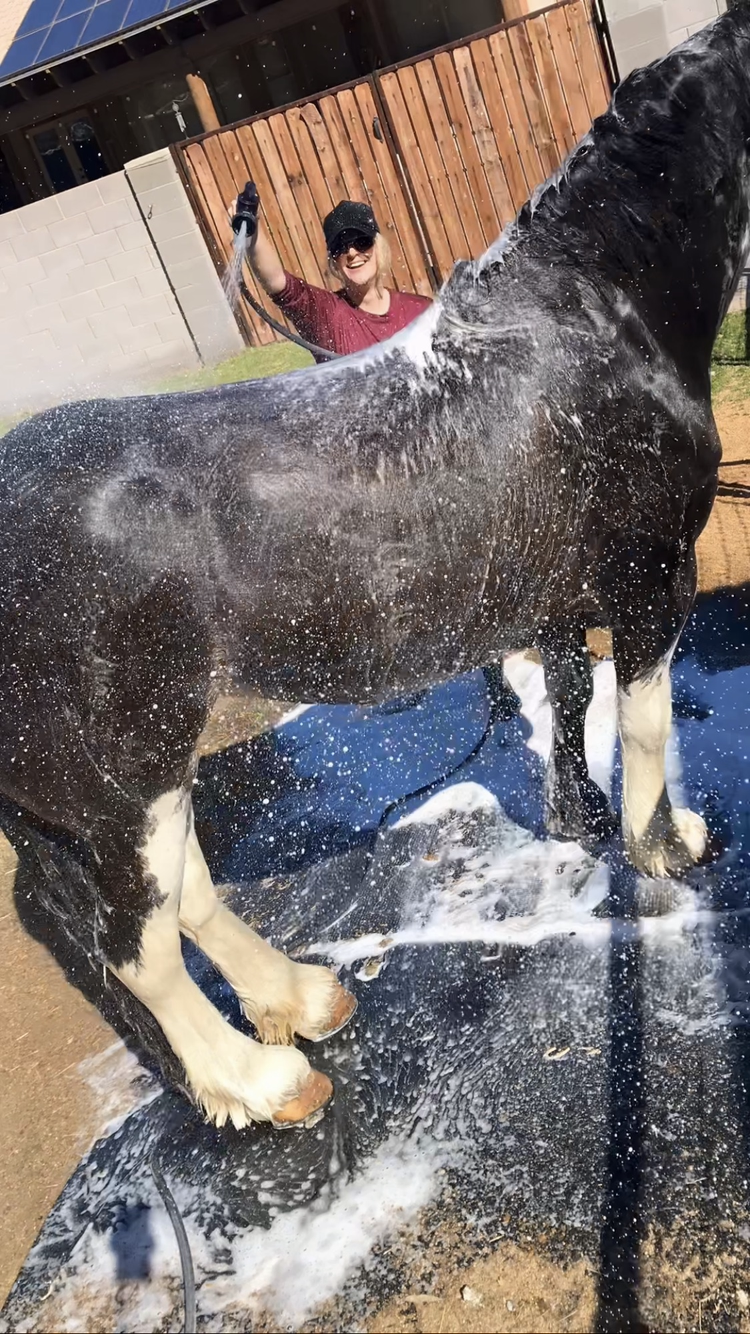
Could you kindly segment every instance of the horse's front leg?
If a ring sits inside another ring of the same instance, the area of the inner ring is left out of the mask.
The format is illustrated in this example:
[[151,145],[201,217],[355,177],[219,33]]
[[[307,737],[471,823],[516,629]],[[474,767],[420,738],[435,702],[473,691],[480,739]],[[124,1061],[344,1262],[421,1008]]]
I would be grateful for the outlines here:
[[184,874],[179,912],[180,930],[192,939],[221,972],[237,994],[245,1014],[264,1043],[292,1044],[296,1035],[315,1041],[322,1041],[343,1027],[356,1010],[356,999],[343,988],[330,969],[308,963],[297,963],[272,947],[222,903],[216,893],[194,829],[191,812],[189,819]]
[[547,828],[553,836],[585,843],[609,837],[616,826],[616,818],[606,794],[589,776],[585,757],[584,734],[586,713],[593,696],[593,678],[583,623],[570,623],[547,626],[538,639],[552,711],[552,741],[545,786]]
[[303,1123],[330,1099],[331,1081],[311,1068],[302,1053],[289,1046],[263,1046],[231,1027],[186,972],[180,947],[179,916],[185,871],[190,809],[188,793],[184,788],[164,793],[144,814],[146,835],[140,846],[126,847],[119,831],[111,847],[105,833],[95,845],[103,926],[99,946],[112,971],[153,1014],[183,1066],[190,1092],[210,1120],[221,1126],[229,1119],[239,1129],[252,1121],[270,1121],[279,1126]]

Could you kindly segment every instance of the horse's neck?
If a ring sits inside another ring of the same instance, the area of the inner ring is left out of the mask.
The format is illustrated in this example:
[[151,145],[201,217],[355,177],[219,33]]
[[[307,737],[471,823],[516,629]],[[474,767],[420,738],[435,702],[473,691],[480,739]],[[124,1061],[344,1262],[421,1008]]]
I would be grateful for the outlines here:
[[622,143],[618,156],[632,185],[632,202],[641,233],[641,247],[627,276],[632,295],[665,343],[679,346],[684,357],[691,347],[697,360],[707,359],[733,292],[748,245],[750,98],[750,17],[747,9],[728,15],[661,62],[634,77],[614,100],[613,115],[621,117]]
[[706,371],[713,345],[739,279],[748,244],[748,182],[737,172],[725,179],[721,195],[684,191],[685,210],[676,208],[670,219],[655,200],[652,212],[644,218],[643,261],[624,276],[612,275],[620,291],[630,299],[662,346],[672,352],[682,364]]
[[[746,139],[727,116],[727,132],[720,155],[704,150],[699,136],[686,136],[684,151],[673,165],[674,173],[663,197],[654,189],[644,191],[641,218],[641,251],[621,284],[665,346],[679,346],[683,355],[692,348],[697,361],[707,360],[737,284],[750,239],[748,210],[750,185]],[[703,153],[709,161],[705,172],[698,168]]]
[[526,216],[527,239],[554,253],[562,251],[597,279],[613,284],[638,311],[662,344],[696,369],[707,368],[710,351],[745,256],[749,238],[750,166],[747,153],[750,134],[750,7],[742,6],[665,58],[628,79],[617,92],[609,111],[596,123],[591,136],[570,158],[558,189],[549,188]]

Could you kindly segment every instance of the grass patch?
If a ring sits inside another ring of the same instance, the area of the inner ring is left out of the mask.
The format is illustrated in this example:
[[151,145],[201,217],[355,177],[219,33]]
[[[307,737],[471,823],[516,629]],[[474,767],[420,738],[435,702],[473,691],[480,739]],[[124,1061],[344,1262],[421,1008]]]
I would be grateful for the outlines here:
[[2,436],[34,414],[31,410],[27,410],[10,417],[0,417],[0,438]]
[[313,365],[313,359],[311,355],[291,342],[286,341],[259,347],[249,347],[240,354],[217,365],[181,374],[159,384],[158,389],[163,392],[198,390],[250,379],[263,378]]
[[726,365],[714,364],[711,369],[712,400],[714,408],[728,403],[737,404],[750,400],[750,363],[737,365],[725,364]]
[[715,343],[713,353],[713,361],[718,362],[747,362],[749,349],[748,344],[748,327],[745,311],[737,311],[728,314],[720,330]]

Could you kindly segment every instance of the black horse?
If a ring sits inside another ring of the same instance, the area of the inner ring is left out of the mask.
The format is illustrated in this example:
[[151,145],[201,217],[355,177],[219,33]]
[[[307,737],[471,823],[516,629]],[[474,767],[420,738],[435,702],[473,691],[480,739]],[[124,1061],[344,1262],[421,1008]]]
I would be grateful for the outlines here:
[[[596,837],[610,826],[609,803],[586,773],[582,727],[592,688],[584,634],[594,624],[613,628],[624,773],[623,826],[629,857],[646,874],[680,873],[703,854],[706,829],[697,814],[670,808],[664,785],[664,749],[670,725],[670,659],[695,590],[694,543],[711,510],[720,450],[710,405],[709,359],[747,248],[750,120],[750,9],[744,4],[623,85],[589,135],[480,261],[458,265],[433,308],[403,334],[375,350],[302,373],[205,392],[63,406],[20,426],[2,441],[0,508],[0,791],[27,813],[76,839],[92,886],[98,956],[151,1011],[181,1062],[192,1094],[215,1121],[304,1121],[331,1089],[291,1044],[294,1034],[318,1039],[345,1022],[354,1006],[329,970],[292,962],[266,944],[218,901],[194,834],[190,797],[197,741],[222,670],[270,695],[312,701],[374,701],[489,662],[512,647],[539,646],[554,710],[554,743],[547,784],[550,829],[559,836]],[[234,987],[266,1047],[230,1028],[189,978],[182,963],[179,931],[194,939]],[[83,938],[86,927],[70,901],[68,929]]]

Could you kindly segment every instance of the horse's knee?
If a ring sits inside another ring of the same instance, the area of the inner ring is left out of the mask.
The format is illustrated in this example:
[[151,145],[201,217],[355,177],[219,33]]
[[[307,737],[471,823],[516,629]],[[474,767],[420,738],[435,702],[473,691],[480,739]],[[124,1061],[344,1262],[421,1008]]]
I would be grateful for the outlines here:
[[656,753],[664,748],[670,732],[672,712],[669,660],[663,660],[647,675],[623,685],[618,684],[618,726],[623,748],[634,747],[647,753]]

